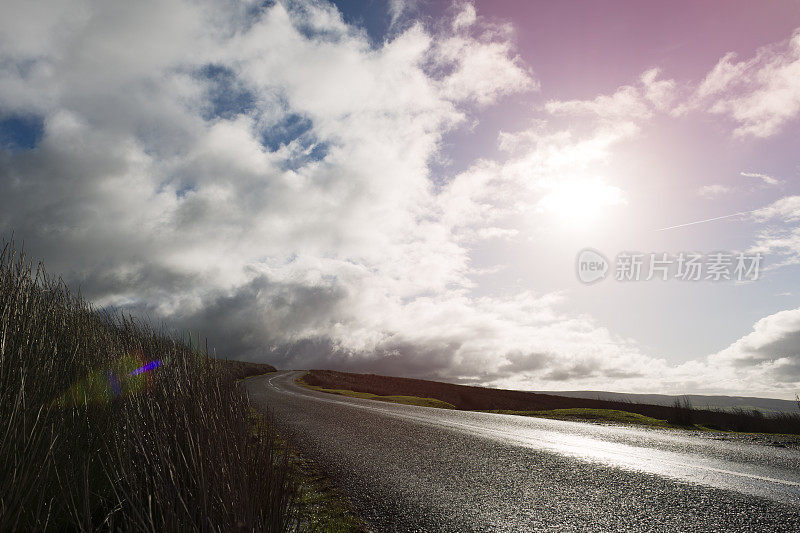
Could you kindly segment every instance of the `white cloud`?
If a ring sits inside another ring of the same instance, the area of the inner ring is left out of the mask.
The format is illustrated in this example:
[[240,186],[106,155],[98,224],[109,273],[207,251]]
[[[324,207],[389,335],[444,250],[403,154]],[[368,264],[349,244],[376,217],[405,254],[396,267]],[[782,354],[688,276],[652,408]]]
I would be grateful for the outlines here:
[[524,67],[520,58],[513,54],[508,42],[488,41],[477,41],[471,38],[458,35],[439,42],[432,51],[432,61],[439,68],[453,71],[441,81],[443,93],[447,98],[458,101],[470,100],[483,105],[492,103],[505,94],[527,90],[536,90],[538,86]]
[[662,111],[666,111],[670,109],[676,96],[676,84],[674,80],[657,80],[660,70],[654,67],[646,71],[641,75],[640,80],[644,88],[644,95],[657,110]]
[[612,95],[601,95],[592,100],[550,101],[545,105],[547,112],[554,113],[595,115],[603,119],[617,120],[623,118],[633,120],[643,120],[648,119],[652,116],[652,112],[640,90],[632,86],[622,86]]
[[452,25],[454,31],[458,31],[469,28],[474,25],[477,19],[477,13],[474,6],[471,2],[466,2],[460,6],[460,10],[453,20]]
[[775,313],[757,321],[752,332],[739,339],[727,348],[709,357],[709,364],[724,369],[743,380],[747,379],[756,390],[776,390],[791,391],[800,385],[800,308]]
[[395,26],[401,19],[404,16],[416,8],[417,2],[413,0],[389,0],[388,6],[390,17],[390,25]]
[[782,184],[783,182],[773,177],[766,174],[761,173],[749,172],[741,172],[740,175],[744,177],[756,178],[760,180],[767,185],[773,186]]
[[737,81],[750,66],[747,62],[733,63],[737,55],[733,53],[728,53],[719,60],[719,61],[699,85],[696,91],[696,96],[700,98],[704,98],[717,95],[726,90],[729,86]]
[[781,228],[775,227],[770,227],[761,231],[754,242],[749,249],[750,253],[758,252],[764,254],[771,254],[769,263],[764,270],[774,270],[786,266],[800,264],[800,227]]
[[788,41],[760,49],[755,56],[747,60],[737,62],[735,54],[731,53],[725,55],[701,82],[692,98],[685,108],[702,108],[712,113],[729,116],[737,125],[733,133],[739,137],[752,137],[763,138],[777,134],[791,121],[795,120],[800,112],[800,32],[796,32]]
[[628,136],[637,133],[641,124],[653,118],[656,112],[666,112],[671,110],[672,104],[676,97],[676,85],[674,80],[658,80],[659,70],[654,68],[646,71],[640,76],[638,85],[629,85],[621,86],[612,95],[600,95],[590,100],[548,101],[545,105],[545,111],[555,115],[572,115],[590,117],[623,130],[622,136]]
[[711,199],[731,192],[731,188],[718,184],[713,184],[709,185],[705,185],[698,188],[697,193],[700,196],[704,198]]
[[764,222],[772,219],[780,219],[787,222],[793,222],[800,221],[800,196],[789,196],[782,198],[763,208],[753,211],[753,217],[757,220]]
[[767,255],[768,263],[765,270],[773,270],[800,263],[800,209],[800,196],[789,196],[780,199],[769,205],[751,212],[751,216],[754,221],[767,225],[761,229],[748,250],[752,253],[758,252]]

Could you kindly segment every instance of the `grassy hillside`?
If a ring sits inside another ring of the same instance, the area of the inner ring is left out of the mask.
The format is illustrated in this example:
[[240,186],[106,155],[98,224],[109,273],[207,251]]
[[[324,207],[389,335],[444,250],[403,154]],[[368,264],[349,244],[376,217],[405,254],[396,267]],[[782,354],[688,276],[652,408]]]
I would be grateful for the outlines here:
[[257,370],[261,373],[270,367],[215,361],[188,340],[176,337],[132,318],[97,311],[40,268],[32,271],[10,246],[4,246],[0,257],[0,441],[0,531],[58,530],[217,531],[286,531],[296,522],[295,489],[288,458],[269,432],[252,435],[248,402],[234,380]]
[[680,401],[673,405],[655,405],[629,402],[569,397],[531,392],[459,385],[425,380],[365,374],[356,374],[324,370],[312,370],[304,378],[307,384],[325,389],[338,389],[383,396],[409,396],[434,399],[453,405],[456,409],[468,410],[514,412],[539,412],[569,409],[622,411],[661,421],[674,426],[692,427],[699,425],[714,429],[747,432],[779,433],[800,434],[800,413],[780,413],[765,415],[759,411],[694,409],[688,402]]
[[331,389],[310,385],[302,377],[297,379],[297,383],[311,389],[323,392],[351,397],[410,405],[451,409],[455,409],[454,405],[432,398],[424,398],[412,396],[396,395],[384,396],[363,392],[358,392],[350,390],[335,389]]

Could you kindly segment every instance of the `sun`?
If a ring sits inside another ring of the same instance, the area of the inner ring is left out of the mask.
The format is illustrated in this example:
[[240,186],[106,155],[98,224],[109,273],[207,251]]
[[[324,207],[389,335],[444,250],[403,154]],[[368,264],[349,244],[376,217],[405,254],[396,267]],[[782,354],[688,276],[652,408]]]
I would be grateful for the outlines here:
[[549,185],[545,194],[537,204],[537,211],[548,214],[556,219],[564,226],[576,228],[585,228],[602,220],[603,216],[612,207],[626,203],[623,191],[617,187],[608,184],[601,178],[571,178],[553,182]]

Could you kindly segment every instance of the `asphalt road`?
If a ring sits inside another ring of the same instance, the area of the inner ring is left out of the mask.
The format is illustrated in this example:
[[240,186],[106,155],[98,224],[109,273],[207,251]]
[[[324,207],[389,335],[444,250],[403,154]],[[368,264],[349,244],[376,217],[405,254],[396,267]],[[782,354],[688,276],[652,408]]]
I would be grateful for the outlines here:
[[361,516],[373,531],[560,531],[800,531],[800,450],[724,439],[717,435],[664,430],[640,429],[400,405],[319,393],[296,385],[293,380],[303,372],[281,372],[246,380],[244,384],[254,404],[271,410],[280,431],[306,456],[314,460],[352,500]]

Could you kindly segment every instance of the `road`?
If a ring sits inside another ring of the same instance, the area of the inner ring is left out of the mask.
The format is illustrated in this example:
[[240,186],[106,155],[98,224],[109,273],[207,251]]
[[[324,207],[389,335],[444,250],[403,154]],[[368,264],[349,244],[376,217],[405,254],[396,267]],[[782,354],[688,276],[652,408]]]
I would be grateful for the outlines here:
[[722,439],[719,435],[678,431],[632,428],[400,405],[333,395],[309,390],[293,382],[303,373],[284,371],[245,380],[244,385],[254,405],[271,410],[279,429],[306,456],[314,460],[350,498],[372,531],[515,531],[800,531],[800,450]]

